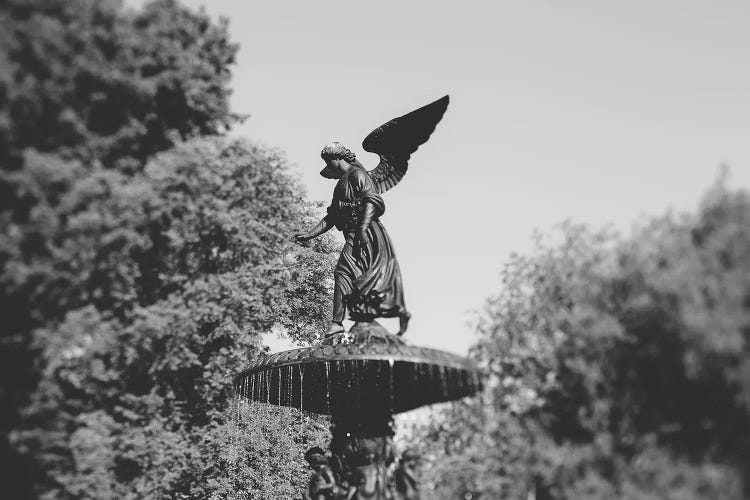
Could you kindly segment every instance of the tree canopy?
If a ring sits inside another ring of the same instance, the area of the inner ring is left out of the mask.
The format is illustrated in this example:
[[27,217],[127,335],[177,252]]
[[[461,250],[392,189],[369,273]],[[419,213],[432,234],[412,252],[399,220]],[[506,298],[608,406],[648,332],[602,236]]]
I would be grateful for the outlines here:
[[651,218],[626,238],[609,231],[597,231],[568,222],[551,235],[537,237],[534,253],[513,256],[502,271],[502,291],[488,300],[476,324],[480,339],[472,354],[490,374],[484,397],[445,410],[415,436],[428,438],[427,454],[440,457],[426,466],[427,482],[435,488],[435,498],[451,498],[471,491],[483,498],[665,498],[746,498],[750,473],[750,389],[748,336],[750,316],[750,195],[743,191],[729,191],[721,180],[705,197],[697,214]]
[[[259,336],[276,328],[286,329],[300,340],[309,339],[324,325],[330,291],[331,240],[323,240],[309,248],[297,248],[289,239],[315,212],[281,153],[222,135],[237,118],[228,111],[228,82],[236,48],[228,39],[226,26],[170,0],[153,1],[135,12],[114,1],[75,0],[12,1],[0,7],[0,55],[4,69],[0,83],[0,226],[0,304],[4,317],[2,345],[2,454],[5,491],[14,498],[206,498],[228,486],[227,432],[231,378],[263,349]],[[257,486],[268,497],[301,481],[302,453],[286,465],[297,472],[276,483]],[[301,446],[320,430],[308,424],[287,437]],[[251,471],[268,464],[248,464]]]
[[22,167],[25,148],[102,165],[127,173],[139,170],[151,154],[168,148],[177,140],[222,132],[239,118],[228,111],[229,81],[237,47],[229,41],[226,20],[215,24],[205,13],[188,10],[174,0],[151,1],[138,11],[124,9],[120,0],[9,0],[0,7],[0,59],[3,69],[0,86],[0,164],[11,171]]

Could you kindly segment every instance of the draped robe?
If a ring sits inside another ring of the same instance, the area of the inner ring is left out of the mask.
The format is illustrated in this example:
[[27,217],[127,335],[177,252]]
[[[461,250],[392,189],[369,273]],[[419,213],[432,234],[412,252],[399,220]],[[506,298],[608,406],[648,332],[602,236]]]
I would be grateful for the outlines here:
[[[344,233],[346,241],[334,273],[335,287],[334,321],[342,321],[344,316],[344,307],[348,308],[352,320],[359,321],[369,321],[376,317],[395,317],[403,315],[406,311],[404,303],[401,274],[390,238],[379,219],[385,209],[383,200],[366,171],[358,167],[354,167],[344,174],[339,180],[334,190],[332,203],[328,208],[327,220]],[[353,250],[355,241],[359,234],[361,218],[365,203],[371,203],[375,209],[375,214],[367,228],[364,240],[360,242],[361,246],[360,255],[355,258]]]

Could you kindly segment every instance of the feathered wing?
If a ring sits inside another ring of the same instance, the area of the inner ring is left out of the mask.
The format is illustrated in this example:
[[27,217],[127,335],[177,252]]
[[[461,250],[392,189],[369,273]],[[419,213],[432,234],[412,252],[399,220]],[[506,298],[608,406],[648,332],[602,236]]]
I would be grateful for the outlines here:
[[446,111],[450,96],[446,95],[440,99],[400,117],[391,120],[377,128],[366,137],[362,144],[364,151],[380,154],[380,163],[372,170],[367,172],[381,194],[387,191],[397,184],[404,176],[407,171],[409,158],[419,147],[427,141]]

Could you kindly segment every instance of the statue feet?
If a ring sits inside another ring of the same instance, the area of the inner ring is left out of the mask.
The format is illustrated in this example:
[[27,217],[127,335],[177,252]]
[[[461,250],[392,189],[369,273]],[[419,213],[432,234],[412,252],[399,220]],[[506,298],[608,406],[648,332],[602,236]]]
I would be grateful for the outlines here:
[[403,335],[406,331],[407,330],[409,321],[410,321],[411,315],[408,311],[404,311],[404,313],[403,314],[399,316],[399,322],[400,328],[398,333],[396,334],[400,336]]
[[329,338],[337,334],[342,333],[345,331],[342,323],[336,322],[332,322],[329,327],[327,331],[324,335],[324,340]]

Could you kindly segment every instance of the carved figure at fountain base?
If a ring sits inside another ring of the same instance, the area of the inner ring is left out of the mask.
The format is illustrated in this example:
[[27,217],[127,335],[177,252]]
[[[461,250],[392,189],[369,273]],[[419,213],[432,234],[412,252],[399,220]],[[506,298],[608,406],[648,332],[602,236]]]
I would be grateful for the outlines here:
[[395,459],[392,424],[389,420],[350,421],[345,418],[332,425],[332,439],[330,447],[334,461],[340,469],[338,473],[342,483],[346,485],[346,500],[395,500],[395,490],[390,471]]
[[325,452],[319,447],[313,447],[306,451],[305,458],[313,472],[308,483],[308,489],[303,496],[303,500],[334,500],[341,497],[341,490],[338,485],[333,472],[325,456]]

